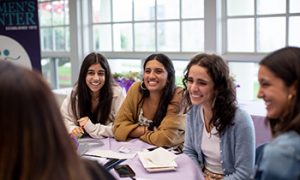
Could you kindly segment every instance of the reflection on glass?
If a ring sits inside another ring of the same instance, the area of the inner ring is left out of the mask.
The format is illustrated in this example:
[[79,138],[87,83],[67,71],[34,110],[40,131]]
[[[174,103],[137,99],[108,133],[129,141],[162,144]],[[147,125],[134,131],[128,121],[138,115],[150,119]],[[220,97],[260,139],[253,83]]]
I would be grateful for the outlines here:
[[114,51],[132,51],[132,31],[132,24],[127,23],[125,24],[115,24],[113,25],[113,29],[114,37],[113,35],[114,43]]
[[269,52],[283,47],[286,45],[285,40],[286,31],[285,30],[286,24],[285,17],[268,17],[266,18],[258,18],[257,21],[257,48],[258,52]]
[[66,41],[65,35],[65,31],[64,27],[59,27],[57,28],[53,28],[54,34],[54,42],[55,40],[54,46],[54,50],[58,51],[62,51],[65,50],[65,39]]
[[93,46],[95,50],[106,51],[112,51],[112,41],[111,26],[110,24],[108,25],[101,25],[93,26]]
[[286,13],[286,0],[257,0],[257,14],[263,15],[264,14],[275,14]]
[[297,46],[300,47],[300,32],[299,34],[300,30],[300,16],[295,16],[297,17],[290,17],[289,20],[289,45],[293,46]]
[[204,51],[204,24],[203,20],[198,20],[200,21],[183,21],[182,24],[182,50],[184,51],[188,51],[192,52],[193,51],[199,52],[200,51]]
[[92,3],[92,15],[93,23],[106,22],[110,22],[111,20],[111,3],[110,5],[111,0],[93,0]]
[[204,16],[204,0],[185,0],[181,2],[182,4],[182,18],[203,18]]
[[178,19],[179,17],[179,0],[157,0],[157,19]]
[[41,36],[40,34],[41,40],[40,38],[41,44],[41,50],[44,51],[48,51],[53,50],[52,43],[53,45],[52,36],[52,29],[50,28],[40,28],[40,30]]
[[240,100],[247,101],[252,100],[256,100],[257,98],[257,94],[259,86],[258,85],[257,78],[258,66],[259,68],[258,63],[238,62],[229,62],[228,64],[229,66],[231,75],[234,79],[235,84],[238,85],[237,90],[237,99]]
[[229,19],[227,22],[227,49],[230,52],[254,52],[254,19],[252,18],[242,18],[238,19]]
[[290,11],[288,12],[293,13],[300,13],[300,1],[298,0],[289,0],[290,7]]
[[153,23],[135,23],[134,28],[135,26],[135,35],[134,33],[135,41],[135,50],[138,51],[155,51],[155,24]]
[[39,3],[39,14],[40,20],[39,18],[40,24],[40,26],[48,26],[52,25],[52,16],[51,9],[52,11],[52,6],[51,2],[47,2],[43,3]]
[[113,0],[113,21],[121,22],[122,21],[132,21],[132,1],[130,0]]
[[160,22],[162,23],[157,23],[157,39],[158,45],[157,43],[158,49],[158,51],[179,51],[180,47],[180,41],[179,26],[179,22]]
[[229,16],[250,15],[254,15],[254,0],[242,0],[244,1],[238,0],[227,0],[227,15]]
[[137,20],[154,20],[155,18],[155,0],[134,0],[134,19]]

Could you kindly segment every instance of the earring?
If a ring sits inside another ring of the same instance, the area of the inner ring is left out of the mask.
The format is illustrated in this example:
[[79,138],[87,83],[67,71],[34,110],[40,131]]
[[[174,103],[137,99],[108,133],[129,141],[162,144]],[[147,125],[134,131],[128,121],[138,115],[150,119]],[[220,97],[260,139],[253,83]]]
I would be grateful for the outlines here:
[[293,95],[291,94],[288,95],[288,100],[291,100],[293,97]]
[[142,90],[147,90],[146,85],[145,87],[144,81],[142,81],[141,86],[140,86]]

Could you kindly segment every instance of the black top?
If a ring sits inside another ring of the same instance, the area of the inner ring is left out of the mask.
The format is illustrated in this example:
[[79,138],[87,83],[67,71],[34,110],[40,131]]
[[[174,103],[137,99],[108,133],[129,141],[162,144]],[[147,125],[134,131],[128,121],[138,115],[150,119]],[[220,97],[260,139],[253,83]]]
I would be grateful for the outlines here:
[[88,171],[92,178],[90,179],[95,180],[116,180],[115,177],[102,167],[98,162],[90,160],[84,159],[83,160]]

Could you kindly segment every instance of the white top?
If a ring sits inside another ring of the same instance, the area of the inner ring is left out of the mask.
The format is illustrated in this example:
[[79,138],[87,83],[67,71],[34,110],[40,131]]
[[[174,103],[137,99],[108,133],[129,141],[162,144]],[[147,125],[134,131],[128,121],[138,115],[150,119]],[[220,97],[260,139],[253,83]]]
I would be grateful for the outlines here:
[[[116,114],[120,108],[126,96],[126,92],[125,89],[117,85],[113,87],[113,95],[112,106],[110,116],[109,115],[111,121],[107,121],[107,125],[103,125],[99,123],[93,124],[90,119],[84,127],[85,130],[91,137],[96,138],[109,137],[113,137],[112,127],[112,123],[114,120]],[[79,123],[76,121],[78,120],[74,115],[73,116],[70,99],[71,101],[71,91],[64,100],[61,106],[61,111],[68,133],[71,133],[74,128],[79,126]]]
[[[213,127],[210,133],[209,133],[205,127],[206,126],[202,127],[204,128],[202,136],[201,150],[204,156],[204,162],[205,168],[206,168],[210,171],[219,174],[224,174],[223,169],[221,163],[220,144],[220,138],[217,131],[215,127]],[[203,109],[201,106],[200,115],[204,125],[205,123],[204,120]]]

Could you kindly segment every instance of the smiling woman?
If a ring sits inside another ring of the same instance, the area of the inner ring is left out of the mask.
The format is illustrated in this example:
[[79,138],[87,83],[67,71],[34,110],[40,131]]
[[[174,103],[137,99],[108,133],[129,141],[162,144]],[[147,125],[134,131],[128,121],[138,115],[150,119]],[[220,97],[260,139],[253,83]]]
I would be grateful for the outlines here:
[[126,94],[125,90],[115,83],[113,80],[110,68],[106,57],[98,53],[91,53],[86,56],[81,66],[80,72],[78,80],[71,93],[67,96],[62,104],[61,109],[68,132],[75,137],[80,137],[86,133],[93,138],[106,137],[112,137],[112,122],[124,99]]

